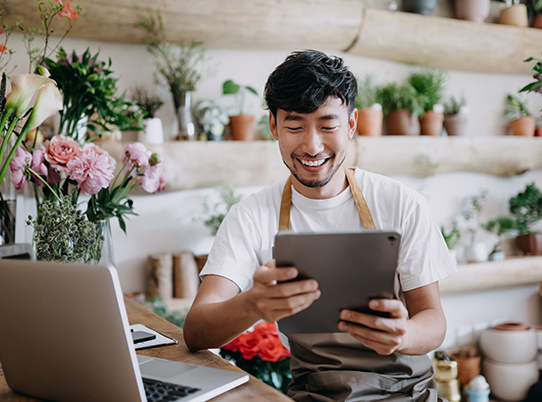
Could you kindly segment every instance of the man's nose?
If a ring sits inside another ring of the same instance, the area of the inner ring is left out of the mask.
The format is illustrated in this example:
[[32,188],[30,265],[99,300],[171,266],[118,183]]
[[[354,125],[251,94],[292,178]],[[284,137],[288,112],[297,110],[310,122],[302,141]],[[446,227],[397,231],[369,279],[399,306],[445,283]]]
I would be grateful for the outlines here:
[[324,146],[321,135],[317,131],[316,129],[310,129],[304,134],[303,143],[303,151],[310,155],[316,155],[324,150]]

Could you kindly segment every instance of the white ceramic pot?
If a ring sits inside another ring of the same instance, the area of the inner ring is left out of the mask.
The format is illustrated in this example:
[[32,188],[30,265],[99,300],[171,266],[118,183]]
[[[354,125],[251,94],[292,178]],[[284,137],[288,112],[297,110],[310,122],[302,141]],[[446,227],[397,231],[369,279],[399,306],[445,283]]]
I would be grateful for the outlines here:
[[468,262],[484,262],[488,260],[488,256],[489,254],[485,243],[477,243],[471,246],[467,246],[465,249],[465,256]]
[[537,352],[537,337],[534,328],[530,328],[526,330],[512,331],[499,330],[494,328],[489,328],[484,330],[480,334],[480,348],[483,356],[497,362],[501,363],[514,364],[531,362],[536,358]]
[[149,118],[144,120],[145,130],[138,132],[138,141],[149,144],[160,144],[164,142],[164,138],[163,134],[162,123],[160,118]]
[[527,363],[517,364],[511,364],[499,363],[488,359],[484,359],[483,364],[483,373],[487,380],[490,386],[492,395],[500,399],[507,401],[520,401],[524,400],[530,387],[537,382],[539,375],[537,361],[531,361]]

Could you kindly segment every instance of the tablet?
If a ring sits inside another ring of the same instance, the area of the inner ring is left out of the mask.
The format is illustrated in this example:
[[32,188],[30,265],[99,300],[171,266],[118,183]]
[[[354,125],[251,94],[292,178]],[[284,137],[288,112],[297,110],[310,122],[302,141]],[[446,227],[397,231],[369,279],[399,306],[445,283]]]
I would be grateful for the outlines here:
[[321,295],[309,308],[289,317],[279,320],[278,324],[280,331],[286,334],[303,333],[323,333],[338,332],[339,313],[343,308],[371,314],[381,314],[367,308],[369,301],[375,298],[393,298],[396,272],[401,234],[397,231],[364,230],[352,232],[314,232],[308,233],[285,231],[279,232],[275,237],[274,256],[278,267],[296,266],[300,274],[295,280],[313,278],[318,281]]

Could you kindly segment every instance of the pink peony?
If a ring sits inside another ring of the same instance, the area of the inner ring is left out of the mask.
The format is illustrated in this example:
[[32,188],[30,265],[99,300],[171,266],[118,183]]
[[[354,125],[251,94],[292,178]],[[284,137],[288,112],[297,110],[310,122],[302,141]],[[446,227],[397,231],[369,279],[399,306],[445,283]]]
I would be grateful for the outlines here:
[[72,139],[63,135],[58,135],[53,137],[51,141],[44,141],[45,151],[45,159],[49,162],[50,166],[61,172],[65,172],[67,169],[67,164],[72,160],[79,157],[82,152],[79,143]]
[[32,156],[29,152],[22,149],[23,148],[18,147],[16,151],[16,155],[10,163],[11,176],[11,180],[16,189],[19,190],[23,188],[26,182],[26,178],[24,170],[30,164],[32,160]]
[[[148,166],[150,153],[143,144],[138,142],[139,143],[132,143],[127,145],[124,150],[124,154],[122,159],[122,163],[125,164],[128,159],[132,162],[132,164],[138,168],[143,168]],[[132,166],[129,166],[128,169],[132,169]]]
[[147,166],[144,171],[143,175],[136,177],[136,182],[141,184],[145,191],[151,193],[155,193],[163,190],[165,186],[166,182],[165,174],[161,162],[156,164]]
[[[33,171],[42,176],[46,178],[48,177],[48,170],[45,164],[45,156],[43,150],[39,149],[40,150],[35,150],[32,156],[32,161],[30,167]],[[37,185],[43,188],[45,185],[41,179],[35,178],[34,181]]]
[[82,151],[84,154],[89,152],[91,150],[95,152],[96,154],[100,155],[104,155],[106,156],[108,160],[112,170],[114,170],[116,166],[116,160],[109,155],[109,153],[93,143],[87,143],[83,146]]
[[103,188],[108,187],[114,176],[112,167],[107,155],[97,153],[93,150],[89,150],[78,158],[70,160],[67,165],[67,170],[69,177],[77,182],[82,193],[89,195],[97,194]]

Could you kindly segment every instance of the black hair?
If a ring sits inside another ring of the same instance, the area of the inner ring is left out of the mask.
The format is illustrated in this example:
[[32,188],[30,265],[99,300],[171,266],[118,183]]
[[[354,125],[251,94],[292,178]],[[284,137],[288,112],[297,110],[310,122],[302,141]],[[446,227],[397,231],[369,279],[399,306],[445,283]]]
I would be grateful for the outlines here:
[[312,50],[292,52],[269,76],[264,91],[264,97],[271,112],[275,118],[278,109],[306,114],[311,113],[318,109],[330,96],[338,98],[346,105],[350,114],[354,108],[358,90],[356,79],[353,74],[344,64],[343,60],[337,56],[331,57],[320,51]]

